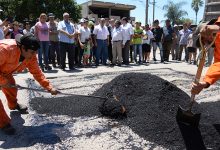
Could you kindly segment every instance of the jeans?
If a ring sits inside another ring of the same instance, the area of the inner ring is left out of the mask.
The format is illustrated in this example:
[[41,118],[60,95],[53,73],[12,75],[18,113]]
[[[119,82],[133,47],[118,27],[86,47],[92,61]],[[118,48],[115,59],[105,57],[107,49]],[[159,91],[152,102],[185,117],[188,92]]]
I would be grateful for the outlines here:
[[153,58],[156,59],[156,51],[158,46],[160,50],[161,63],[162,62],[164,61],[163,50],[162,43],[160,42],[153,42]]
[[42,55],[43,53],[44,63],[46,65],[48,65],[48,61],[49,49],[49,41],[40,41],[40,49],[38,51],[38,55],[39,65],[42,66],[43,66],[42,59]]
[[134,44],[134,59],[136,63],[137,61],[137,50],[139,54],[139,63],[143,62],[142,61],[142,57],[143,59],[142,54],[142,44]]
[[95,61],[96,65],[99,65],[100,58],[102,59],[102,63],[105,65],[107,61],[108,55],[108,47],[107,40],[101,40],[97,39],[97,43],[96,56],[96,63]]

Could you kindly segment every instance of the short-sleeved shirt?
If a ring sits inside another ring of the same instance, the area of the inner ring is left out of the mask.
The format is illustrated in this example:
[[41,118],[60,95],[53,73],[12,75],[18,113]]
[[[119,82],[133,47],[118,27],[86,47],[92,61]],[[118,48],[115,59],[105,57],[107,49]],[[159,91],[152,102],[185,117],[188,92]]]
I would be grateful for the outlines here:
[[[142,44],[142,37],[133,37],[133,44]],[[143,29],[141,28],[134,28],[134,36],[135,34],[138,35],[143,35]]]
[[164,41],[172,41],[173,37],[174,30],[173,30],[172,26],[167,26],[169,27],[163,27],[163,32],[164,36],[163,40],[164,38]]
[[161,40],[163,33],[163,29],[160,27],[156,28],[154,28],[151,30],[154,36],[153,42],[161,42]]
[[38,30],[36,31],[37,33],[38,39],[41,41],[49,41],[49,28],[47,23],[45,22],[46,23],[37,22],[35,26],[36,26]]
[[187,41],[188,37],[191,33],[191,32],[193,32],[188,29],[186,30],[182,29],[182,31],[181,29],[179,33],[180,35],[180,40],[179,44],[182,45],[187,45]]
[[126,41],[131,40],[131,35],[135,34],[134,33],[134,31],[132,25],[130,23],[126,23],[128,24],[122,25],[121,26],[124,31],[125,35],[124,36],[124,40]]
[[[70,22],[69,22],[62,21],[58,23],[58,30],[63,30],[68,33],[70,34],[74,34],[75,33],[75,29],[74,25]],[[76,41],[72,38],[71,39],[66,35],[60,32],[59,31],[59,35],[58,38],[59,36],[59,41],[62,42],[72,44]]]
[[49,40],[52,41],[56,42],[59,41],[58,34],[58,29],[57,31],[58,25],[58,23],[56,22],[52,23],[48,22],[49,31],[51,31],[53,32],[49,34]]
[[82,27],[79,28],[80,38],[81,42],[83,42],[83,43],[87,40],[85,39],[89,39],[91,34],[91,32],[89,28],[87,27],[88,28]]
[[143,40],[143,44],[150,44],[151,39],[155,38],[154,37],[152,32],[151,31],[151,30],[146,31],[146,30],[143,31],[144,35]]
[[98,26],[95,26],[93,33],[94,34],[97,36],[97,39],[104,40],[106,40],[109,34],[108,28],[105,26],[101,27],[101,25],[96,25]]
[[[0,27],[0,40],[3,40],[4,38],[4,32],[3,27]],[[2,24],[2,20],[0,18],[0,24]]]

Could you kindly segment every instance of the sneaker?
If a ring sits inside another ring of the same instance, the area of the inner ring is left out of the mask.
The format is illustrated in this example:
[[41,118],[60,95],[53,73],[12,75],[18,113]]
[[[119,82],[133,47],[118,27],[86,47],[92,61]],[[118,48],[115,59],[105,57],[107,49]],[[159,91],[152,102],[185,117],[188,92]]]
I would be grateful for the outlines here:
[[21,104],[17,104],[16,108],[14,109],[17,110],[22,114],[28,114],[27,108],[28,110],[27,106]]
[[4,127],[0,129],[6,134],[9,135],[14,135],[16,131],[15,128],[12,127],[11,124],[8,124]]

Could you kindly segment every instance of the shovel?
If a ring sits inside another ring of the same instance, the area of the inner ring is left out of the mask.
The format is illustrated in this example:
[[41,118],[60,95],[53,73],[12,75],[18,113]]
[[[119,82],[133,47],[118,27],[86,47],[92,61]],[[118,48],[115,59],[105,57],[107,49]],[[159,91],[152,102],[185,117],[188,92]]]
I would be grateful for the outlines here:
[[[177,122],[180,122],[185,124],[190,125],[194,127],[198,127],[200,119],[201,113],[195,114],[192,111],[193,104],[195,103],[195,95],[193,94],[191,94],[191,99],[187,110],[184,109],[180,106],[179,105],[176,117]],[[195,78],[194,83],[198,84],[199,83],[203,68],[204,64],[205,64],[206,52],[211,48],[215,41],[216,37],[215,35],[215,37],[211,44],[210,44],[206,47],[204,47],[201,36],[200,35],[199,40],[201,47],[201,56],[198,67],[197,72],[195,76]]]
[[[97,96],[93,95],[79,95],[59,92],[58,94],[69,96],[80,96],[92,98],[102,99],[103,101],[102,105],[99,107],[99,111],[105,116],[108,116],[112,118],[122,118],[126,117],[126,114],[127,112],[124,105],[121,103],[117,97],[117,96],[109,94],[106,94],[106,97]],[[48,93],[48,92],[42,89],[38,89],[34,88],[24,87],[17,84],[15,85],[10,85],[6,87],[11,88],[24,89],[29,90],[36,91]],[[5,87],[4,85],[3,87]]]

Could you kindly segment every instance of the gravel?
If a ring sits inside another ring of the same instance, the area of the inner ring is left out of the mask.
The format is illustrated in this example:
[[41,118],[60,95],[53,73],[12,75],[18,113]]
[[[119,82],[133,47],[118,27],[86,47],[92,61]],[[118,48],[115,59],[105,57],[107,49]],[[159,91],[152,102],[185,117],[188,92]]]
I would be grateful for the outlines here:
[[[127,118],[122,120],[118,120],[120,124],[130,127],[138,135],[148,141],[150,141],[163,146],[169,149],[194,149],[195,147],[201,149],[219,149],[220,141],[219,134],[219,130],[220,118],[219,113],[220,103],[218,102],[195,104],[193,112],[202,112],[202,116],[199,129],[193,129],[187,126],[177,124],[175,117],[178,105],[180,105],[185,108],[191,98],[184,92],[173,84],[157,76],[146,73],[130,73],[118,76],[110,82],[104,85],[93,93],[94,95],[105,96],[107,92],[116,95],[125,106],[127,110]],[[98,108],[104,100],[85,97],[78,95],[70,97],[47,98],[38,97],[31,100],[30,105],[37,113],[51,115],[67,115],[72,117],[89,116],[101,116]]]

